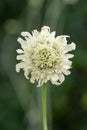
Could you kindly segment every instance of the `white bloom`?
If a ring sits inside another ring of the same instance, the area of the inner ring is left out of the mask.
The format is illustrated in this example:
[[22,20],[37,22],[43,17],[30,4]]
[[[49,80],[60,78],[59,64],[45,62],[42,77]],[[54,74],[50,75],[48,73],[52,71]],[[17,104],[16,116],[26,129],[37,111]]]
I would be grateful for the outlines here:
[[43,26],[45,27],[42,27],[40,32],[39,32],[36,30],[35,29],[32,33],[32,36],[30,33],[26,32],[22,32],[21,35],[25,38],[18,38],[18,42],[21,44],[21,48],[23,49],[18,49],[17,52],[19,55],[17,56],[17,60],[20,60],[20,64],[19,62],[16,66],[16,71],[19,72],[21,68],[22,69],[23,69],[25,77],[28,79],[30,79],[30,82],[34,83],[37,82],[38,84],[38,86],[42,86],[45,83],[49,81],[51,81],[51,83],[57,85],[61,84],[64,80],[65,79],[65,75],[69,75],[70,73],[69,69],[71,68],[72,62],[72,61],[68,60],[74,56],[73,54],[68,54],[69,51],[75,50],[76,46],[75,47],[75,43],[67,44],[67,40],[66,38],[70,36],[63,35],[55,37],[55,32],[50,32],[50,28],[47,26]]

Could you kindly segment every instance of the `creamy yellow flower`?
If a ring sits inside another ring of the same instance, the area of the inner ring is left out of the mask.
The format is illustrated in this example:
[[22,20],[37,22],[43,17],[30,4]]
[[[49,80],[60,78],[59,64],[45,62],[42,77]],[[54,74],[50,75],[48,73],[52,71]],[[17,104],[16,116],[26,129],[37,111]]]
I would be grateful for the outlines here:
[[52,84],[59,85],[64,81],[65,77],[65,75],[69,75],[70,73],[69,69],[71,68],[72,62],[72,61],[68,60],[74,56],[73,54],[68,54],[69,51],[75,50],[76,46],[75,43],[67,44],[67,40],[66,38],[70,36],[63,35],[55,37],[55,32],[50,32],[50,28],[47,26],[43,26],[40,32],[36,30],[35,29],[32,33],[32,36],[31,34],[27,32],[22,32],[21,34],[23,38],[24,36],[23,40],[22,38],[18,38],[18,42],[21,44],[21,48],[23,49],[18,49],[17,52],[18,53],[17,60],[20,60],[20,64],[19,62],[16,66],[16,71],[19,72],[21,68],[22,69],[23,69],[25,77],[30,80],[31,83],[33,83],[37,82],[39,84],[36,86],[41,86],[45,83],[49,81],[51,81]]

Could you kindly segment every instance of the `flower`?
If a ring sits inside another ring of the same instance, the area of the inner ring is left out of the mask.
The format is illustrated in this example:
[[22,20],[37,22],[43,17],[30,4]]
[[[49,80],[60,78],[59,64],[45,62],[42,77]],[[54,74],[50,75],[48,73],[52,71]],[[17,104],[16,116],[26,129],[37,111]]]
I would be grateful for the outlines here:
[[51,81],[51,83],[55,85],[59,85],[64,81],[65,77],[65,75],[69,75],[70,73],[69,69],[71,68],[72,63],[69,59],[73,57],[75,55],[71,54],[68,54],[69,51],[75,50],[76,46],[75,43],[67,44],[67,40],[66,38],[70,36],[63,35],[55,37],[55,32],[50,32],[50,28],[47,26],[43,26],[40,32],[36,30],[35,29],[32,33],[32,36],[30,33],[26,32],[22,32],[21,34],[23,38],[18,38],[17,42],[18,41],[21,45],[21,48],[23,49],[17,49],[18,57],[17,55],[17,60],[18,60],[21,62],[16,65],[16,71],[19,72],[21,68],[22,69],[23,69],[25,77],[30,80],[31,83],[33,83],[37,82],[39,84],[36,86],[41,86],[49,81]]

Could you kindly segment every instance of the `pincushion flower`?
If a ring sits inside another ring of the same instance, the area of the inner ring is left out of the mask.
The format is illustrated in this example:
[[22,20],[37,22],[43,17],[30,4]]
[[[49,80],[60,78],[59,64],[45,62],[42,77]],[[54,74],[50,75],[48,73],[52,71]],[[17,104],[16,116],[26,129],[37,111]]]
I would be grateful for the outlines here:
[[16,71],[19,72],[21,68],[22,69],[23,69],[25,77],[30,80],[31,83],[33,83],[37,82],[38,85],[36,86],[41,86],[49,81],[51,81],[51,83],[55,85],[59,85],[64,81],[65,77],[65,75],[69,75],[70,73],[70,69],[72,65],[72,61],[70,61],[70,57],[71,59],[74,55],[73,54],[69,54],[70,51],[75,50],[76,46],[75,43],[67,44],[67,38],[70,36],[62,35],[55,37],[55,32],[50,32],[50,28],[47,26],[43,26],[40,32],[36,30],[35,29],[32,33],[32,35],[28,32],[22,32],[21,34],[23,38],[18,38],[17,42],[18,41],[21,45],[21,48],[23,49],[17,49],[18,57],[17,55],[17,60],[18,60],[21,62],[16,65]]

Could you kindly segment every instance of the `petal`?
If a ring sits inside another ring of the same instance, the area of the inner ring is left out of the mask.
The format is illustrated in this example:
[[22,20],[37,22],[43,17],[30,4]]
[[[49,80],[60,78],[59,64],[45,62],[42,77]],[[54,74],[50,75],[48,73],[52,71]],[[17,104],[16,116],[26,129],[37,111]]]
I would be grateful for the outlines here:
[[62,71],[65,75],[68,75],[72,73],[68,70],[63,68]]
[[66,69],[70,69],[71,67],[71,66],[67,64],[63,66],[65,70]]
[[20,64],[19,62],[16,66],[16,72],[20,72],[20,69],[24,68],[24,65],[22,61]]
[[27,78],[25,79],[29,79],[28,74],[29,76],[29,72],[26,68],[26,70],[24,70],[24,76]]
[[76,44],[72,42],[71,44],[66,45],[65,49],[65,53],[70,51],[75,50],[76,46]]
[[21,54],[25,52],[21,49],[18,49],[16,50],[18,54]]
[[51,81],[52,84],[56,85],[60,85],[62,83],[58,82]]
[[21,46],[23,49],[24,51],[27,47],[26,42],[27,44],[26,40],[21,39],[23,38],[18,38],[17,40],[21,45]]
[[23,40],[23,39],[19,37],[17,40],[21,45],[24,44],[25,44],[25,40]]
[[61,84],[65,79],[64,75],[62,74],[58,74],[59,80]]
[[50,32],[50,27],[48,26],[43,26],[41,29],[41,31],[46,31]]
[[41,80],[39,80],[38,83],[37,87],[41,87]]
[[56,74],[52,74],[51,79],[52,82],[58,81],[59,78],[57,74],[55,73]]
[[70,69],[72,64],[72,61],[67,60],[69,61],[64,62],[62,66],[63,66],[64,69]]
[[71,58],[75,56],[72,54],[67,54],[65,55],[67,58]]
[[67,45],[67,41],[66,37],[70,37],[66,35],[61,35],[56,37],[56,42],[57,40],[58,44],[65,45],[63,46]]
[[24,59],[24,55],[19,55],[15,58],[18,60],[23,60]]
[[22,32],[21,35],[25,37],[31,38],[33,36],[28,32]]
[[72,49],[75,50],[76,49],[76,45],[73,41],[71,44],[72,45]]
[[50,35],[50,37],[55,37],[56,32],[54,30]]
[[42,37],[44,36],[45,37],[49,36],[50,32],[50,28],[47,26],[45,26],[41,28],[41,33],[40,33]]
[[40,31],[34,30],[32,33],[33,37],[38,37],[40,33],[38,32]]
[[66,39],[68,37],[69,38],[71,36],[65,35],[59,35],[61,36],[57,36],[63,39]]

